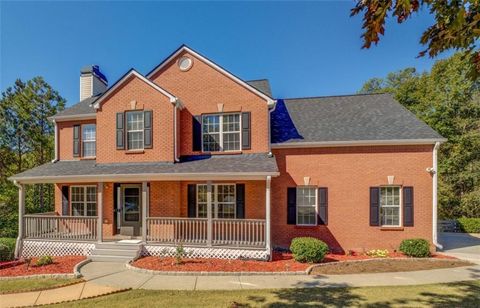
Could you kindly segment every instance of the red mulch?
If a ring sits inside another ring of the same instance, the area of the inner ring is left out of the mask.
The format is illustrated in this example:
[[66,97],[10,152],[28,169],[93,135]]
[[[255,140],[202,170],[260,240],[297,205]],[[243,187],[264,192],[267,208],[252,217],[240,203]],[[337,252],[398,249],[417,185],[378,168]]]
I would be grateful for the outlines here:
[[[133,266],[144,269],[159,271],[210,272],[282,272],[304,271],[312,264],[296,262],[293,258],[291,253],[273,252],[272,260],[271,262],[251,260],[241,260],[237,259],[233,260],[223,259],[208,259],[202,258],[194,259],[184,258],[182,264],[178,265],[175,262],[175,258],[171,257],[158,257],[150,256],[139,259],[133,263]],[[347,261],[358,260],[372,259],[371,257],[361,254],[348,255],[342,254],[327,254],[322,263]],[[408,258],[400,253],[390,253],[390,258]],[[435,258],[456,258],[440,255],[434,255]]]
[[37,258],[32,258],[31,264],[28,270],[26,264],[22,261],[8,262],[12,264],[8,267],[0,268],[0,277],[15,276],[40,275],[38,274],[68,274],[73,273],[74,266],[81,261],[87,259],[83,256],[61,256],[57,257],[53,257],[54,263],[52,264],[38,267],[35,265]]

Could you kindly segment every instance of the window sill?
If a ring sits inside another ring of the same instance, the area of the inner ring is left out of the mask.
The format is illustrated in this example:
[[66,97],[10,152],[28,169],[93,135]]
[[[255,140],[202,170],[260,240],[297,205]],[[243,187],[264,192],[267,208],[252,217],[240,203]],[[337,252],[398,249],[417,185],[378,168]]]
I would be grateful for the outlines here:
[[97,158],[95,157],[81,157],[78,159],[83,160],[94,160]]
[[128,150],[124,152],[127,154],[141,154],[145,152],[144,150]]
[[317,225],[295,225],[295,229],[315,229],[319,226]]
[[209,155],[238,155],[244,153],[241,151],[216,151],[214,152],[202,152],[202,154]]
[[404,227],[380,227],[380,230],[383,231],[403,231],[404,229]]

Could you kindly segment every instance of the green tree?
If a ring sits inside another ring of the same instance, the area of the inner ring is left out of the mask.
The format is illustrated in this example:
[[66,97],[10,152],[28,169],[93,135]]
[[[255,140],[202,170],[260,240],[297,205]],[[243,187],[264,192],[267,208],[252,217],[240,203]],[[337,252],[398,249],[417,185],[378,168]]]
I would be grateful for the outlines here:
[[363,14],[363,48],[370,48],[372,43],[377,44],[380,39],[380,35],[384,35],[385,31],[385,22],[389,15],[394,18],[396,18],[398,23],[402,23],[407,20],[422,7],[427,7],[435,19],[435,23],[425,30],[420,39],[420,43],[427,47],[426,49],[420,52],[419,57],[427,54],[432,58],[444,51],[452,49],[460,50],[465,52],[464,56],[470,59],[469,76],[475,78],[480,75],[480,53],[476,45],[480,36],[480,1],[476,0],[456,0],[450,1],[428,0],[395,0],[391,1],[379,0],[357,0],[355,6],[351,11],[351,16]]
[[415,69],[411,68],[388,74],[386,78],[374,78],[365,83],[360,92],[364,93],[391,92],[399,102],[449,140],[439,148],[439,192],[440,214],[444,217],[456,217],[460,216],[479,217],[480,213],[480,85],[479,81],[472,80],[468,75],[471,69],[471,63],[464,61],[464,54],[458,53],[448,59],[437,61],[430,72],[418,73]]
[[[14,236],[17,231],[17,204],[18,200],[17,189],[7,178],[12,175],[47,162],[53,158],[54,139],[53,132],[53,123],[47,119],[65,107],[65,100],[47,83],[40,77],[36,77],[26,82],[18,80],[2,94],[0,102],[0,214],[0,236]],[[53,207],[53,185],[39,184],[27,186],[26,199],[27,212],[39,212],[49,210]]]

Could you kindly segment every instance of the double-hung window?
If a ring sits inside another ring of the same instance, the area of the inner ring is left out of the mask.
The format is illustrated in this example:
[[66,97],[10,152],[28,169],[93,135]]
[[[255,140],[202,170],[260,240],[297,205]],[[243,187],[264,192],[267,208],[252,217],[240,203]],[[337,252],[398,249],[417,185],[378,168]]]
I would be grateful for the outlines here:
[[96,186],[71,186],[70,190],[71,202],[71,212],[72,216],[97,216],[97,193]]
[[144,150],[144,111],[130,111],[126,112],[127,124],[127,150]]
[[202,115],[202,143],[204,152],[225,151],[241,151],[241,127],[240,125],[241,121],[239,112],[234,114],[230,114]]
[[82,125],[82,141],[83,145],[82,147],[83,151],[82,156],[85,157],[95,157],[96,155],[96,125],[94,124],[85,124],[87,125]]
[[[212,218],[236,218],[236,188],[235,184],[213,184],[212,187]],[[197,184],[197,216],[200,218],[207,218],[207,184]]]
[[316,187],[310,187],[306,186],[304,187],[297,187],[296,201],[297,215],[297,225],[317,225],[317,215],[316,211],[317,205],[317,191]]
[[401,205],[400,194],[400,187],[385,186],[380,188],[380,210],[381,226],[400,226]]

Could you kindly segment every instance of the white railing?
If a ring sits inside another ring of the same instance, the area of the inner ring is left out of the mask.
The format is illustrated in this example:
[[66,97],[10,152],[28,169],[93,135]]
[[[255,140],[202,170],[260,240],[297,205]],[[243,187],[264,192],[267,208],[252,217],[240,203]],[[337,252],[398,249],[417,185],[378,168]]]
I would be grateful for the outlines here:
[[207,244],[207,219],[201,218],[173,218],[147,217],[147,241],[153,242],[166,243],[200,244]]
[[[207,218],[179,218],[147,217],[147,241],[159,243],[176,243],[212,246],[226,246],[265,247],[265,220],[253,219],[212,219],[210,226]],[[211,238],[209,238],[209,230],[211,230]]]
[[93,241],[97,239],[97,217],[90,216],[86,217],[70,216],[61,216],[38,214],[32,215],[24,215],[24,238],[29,239],[40,239],[63,240]]

